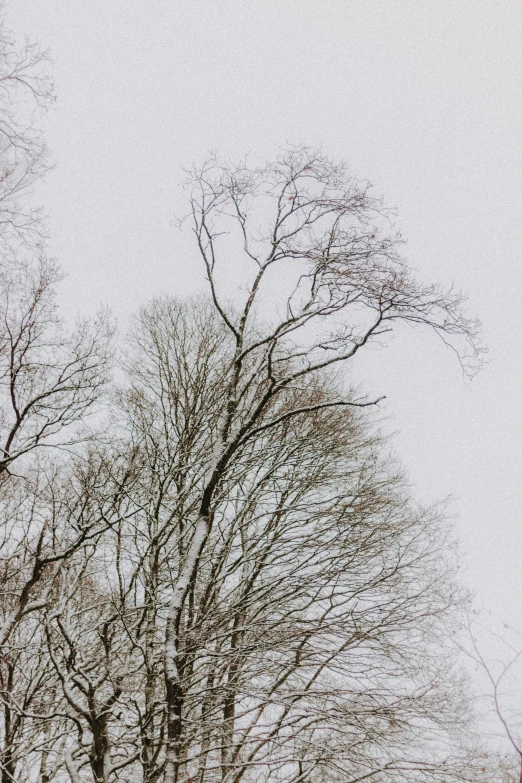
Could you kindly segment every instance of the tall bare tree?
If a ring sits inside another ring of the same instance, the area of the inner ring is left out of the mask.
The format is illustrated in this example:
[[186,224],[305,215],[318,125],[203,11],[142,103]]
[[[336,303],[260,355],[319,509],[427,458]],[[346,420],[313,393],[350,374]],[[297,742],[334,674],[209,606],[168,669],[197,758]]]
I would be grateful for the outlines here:
[[111,352],[112,328],[105,313],[90,322],[79,320],[74,329],[65,328],[57,313],[53,290],[61,275],[56,264],[45,258],[45,227],[40,210],[31,201],[31,188],[49,167],[44,139],[38,128],[39,116],[53,101],[53,87],[47,66],[50,57],[38,45],[28,42],[19,48],[10,36],[2,19],[0,23],[0,509],[0,639],[2,724],[0,746],[2,781],[11,781],[32,773],[38,757],[42,779],[50,779],[51,769],[58,769],[51,750],[60,734],[52,731],[58,681],[51,675],[42,632],[42,612],[53,599],[62,565],[86,542],[100,535],[105,523],[98,519],[89,526],[72,514],[73,525],[67,525],[63,507],[74,504],[73,482],[68,481],[68,498],[60,494],[64,487],[65,458],[56,448],[70,448],[87,438],[86,416],[93,411],[107,385]]
[[[217,498],[229,472],[240,462],[251,443],[296,417],[320,411],[367,406],[376,402],[326,392],[302,399],[299,390],[342,363],[348,362],[364,347],[388,334],[397,322],[428,325],[454,347],[466,367],[476,358],[476,324],[462,315],[462,298],[455,292],[418,284],[398,252],[399,239],[383,227],[381,204],[342,167],[303,149],[294,149],[262,169],[220,166],[213,161],[196,172],[192,181],[191,200],[194,233],[207,274],[214,307],[228,333],[229,358],[222,384],[223,402],[199,495],[197,520],[173,587],[167,629],[165,671],[168,713],[166,782],[173,783],[178,779],[181,762],[180,725],[183,700],[179,635],[185,603],[193,588],[197,570],[213,528]],[[220,266],[232,257],[239,257],[246,292],[244,301],[233,308],[226,304],[219,291]],[[277,301],[270,308],[265,291],[270,276],[279,281]]]

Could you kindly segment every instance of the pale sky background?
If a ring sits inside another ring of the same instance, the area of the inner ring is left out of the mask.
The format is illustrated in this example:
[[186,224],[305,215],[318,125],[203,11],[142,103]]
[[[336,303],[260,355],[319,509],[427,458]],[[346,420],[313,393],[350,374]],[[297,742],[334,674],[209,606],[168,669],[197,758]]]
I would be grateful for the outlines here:
[[452,510],[465,555],[465,579],[475,592],[478,604],[522,630],[522,402],[521,300],[522,272],[522,0],[89,0],[10,0],[7,22],[20,34],[39,39],[54,56],[59,105],[46,122],[47,138],[58,166],[37,193],[50,215],[51,248],[69,275],[61,287],[61,300],[68,312],[91,312],[100,301],[109,305],[121,321],[156,291],[185,295],[201,288],[204,275],[194,248],[172,225],[173,215],[184,210],[181,167],[204,158],[210,148],[235,159],[250,151],[256,159],[272,157],[286,141],[320,145],[328,155],[348,161],[354,174],[370,180],[398,212],[397,222],[408,242],[406,253],[425,281],[453,282],[469,294],[470,310],[481,317],[491,360],[471,385],[464,382],[456,360],[433,335],[403,332],[385,352],[371,352],[356,370],[369,394],[386,394],[387,428],[396,431],[395,446],[421,501],[453,496]]

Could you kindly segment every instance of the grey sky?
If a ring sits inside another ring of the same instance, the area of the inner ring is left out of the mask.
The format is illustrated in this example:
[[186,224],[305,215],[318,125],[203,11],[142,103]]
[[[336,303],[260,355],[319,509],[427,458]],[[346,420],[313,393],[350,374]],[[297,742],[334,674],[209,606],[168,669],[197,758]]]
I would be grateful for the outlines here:
[[406,252],[425,280],[452,281],[469,293],[470,308],[482,318],[491,361],[471,385],[464,383],[457,362],[434,336],[404,332],[386,352],[372,352],[356,370],[370,392],[387,395],[388,428],[397,430],[395,445],[421,499],[432,500],[451,494],[466,558],[467,580],[487,608],[522,628],[521,564],[522,354],[519,344],[522,279],[522,3],[514,0],[106,0],[11,0],[7,18],[17,32],[38,38],[54,55],[59,104],[46,124],[48,140],[58,165],[38,194],[51,215],[52,249],[70,275],[60,291],[66,309],[90,311],[102,300],[122,319],[154,292],[189,293],[201,287],[203,274],[192,246],[172,225],[173,214],[183,211],[182,166],[203,158],[210,148],[235,159],[250,150],[255,158],[272,156],[285,141],[321,145],[329,155],[346,159],[357,176],[368,178],[398,212],[397,222],[408,242]]

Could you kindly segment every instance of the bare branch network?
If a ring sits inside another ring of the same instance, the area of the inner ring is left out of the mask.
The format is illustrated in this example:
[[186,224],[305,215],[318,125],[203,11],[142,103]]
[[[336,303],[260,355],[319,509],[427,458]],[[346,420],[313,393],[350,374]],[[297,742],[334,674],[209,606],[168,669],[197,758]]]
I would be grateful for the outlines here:
[[190,174],[190,224],[210,295],[183,301],[163,296],[146,305],[135,318],[124,349],[118,352],[120,383],[110,379],[114,332],[106,313],[69,329],[60,321],[53,295],[60,273],[41,248],[42,225],[27,205],[27,189],[45,169],[44,145],[32,122],[32,109],[49,104],[53,88],[43,69],[47,56],[30,44],[17,53],[3,31],[0,36],[0,160],[4,173],[0,181],[2,262],[0,289],[0,783],[116,783],[273,783],[490,782],[501,767],[476,742],[467,684],[449,639],[458,627],[466,597],[455,577],[455,551],[442,508],[418,508],[370,417],[381,396],[360,397],[345,381],[345,369],[359,352],[387,340],[398,323],[430,327],[455,351],[467,373],[481,362],[476,322],[464,315],[460,293],[418,283],[400,252],[402,244],[381,202],[342,166],[304,148],[290,148],[265,167],[221,165],[215,158]]

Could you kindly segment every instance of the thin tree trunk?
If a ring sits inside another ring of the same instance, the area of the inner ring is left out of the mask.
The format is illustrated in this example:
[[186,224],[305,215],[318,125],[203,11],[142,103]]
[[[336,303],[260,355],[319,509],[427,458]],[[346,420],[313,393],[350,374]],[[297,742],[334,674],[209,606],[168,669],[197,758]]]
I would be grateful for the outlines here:
[[167,625],[165,655],[165,675],[167,718],[167,738],[165,778],[165,783],[178,783],[182,731],[183,690],[179,665],[179,633],[181,617],[185,598],[196,571],[198,561],[205,543],[210,526],[210,520],[208,514],[199,517],[194,534],[183,565],[179,574],[170,605]]

